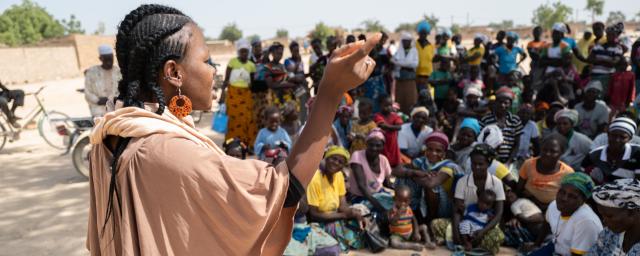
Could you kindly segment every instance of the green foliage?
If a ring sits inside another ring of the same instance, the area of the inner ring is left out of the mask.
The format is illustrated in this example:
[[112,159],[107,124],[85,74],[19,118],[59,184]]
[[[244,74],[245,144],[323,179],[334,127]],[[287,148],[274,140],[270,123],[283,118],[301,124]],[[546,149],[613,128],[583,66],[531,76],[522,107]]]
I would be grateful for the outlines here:
[[46,10],[30,0],[24,0],[20,5],[13,5],[4,11],[0,16],[0,43],[12,46],[35,43],[48,38],[58,37],[64,35],[65,31],[64,27],[49,14]]
[[431,15],[424,14],[423,17],[424,19],[428,21],[432,28],[436,28],[439,21],[439,18],[432,13]]
[[363,25],[365,32],[379,32],[386,31],[386,28],[382,25],[380,21],[376,19],[370,19],[363,21],[361,24]]
[[459,24],[454,24],[456,23],[452,24],[450,28],[451,32],[455,35],[456,34],[460,34],[461,30],[461,28]]
[[80,21],[76,19],[75,15],[72,14],[69,20],[62,19],[61,23],[64,27],[65,33],[66,35],[73,34],[84,34],[85,30],[83,29]]
[[488,26],[496,30],[506,30],[510,29],[514,27],[514,23],[513,20],[503,20],[502,22],[498,23],[490,23]]
[[612,24],[626,21],[626,16],[620,11],[610,11],[608,17],[606,21],[606,24]]
[[260,40],[260,36],[256,34],[255,34],[248,36],[247,39],[249,42],[252,42]]
[[228,40],[232,42],[234,42],[241,38],[242,38],[242,31],[237,27],[236,23],[231,23],[229,24],[228,24],[223,28],[219,37],[220,40]]
[[532,23],[539,25],[546,29],[550,29],[554,23],[559,22],[565,22],[569,18],[572,13],[572,8],[558,1],[551,5],[543,4],[534,10],[533,14]]
[[284,29],[278,29],[276,32],[276,37],[279,38],[288,38],[289,36],[289,34],[288,30]]
[[397,33],[404,31],[415,31],[416,29],[417,23],[402,23],[398,25],[394,31]]
[[323,42],[325,42],[327,37],[336,35],[335,34],[335,30],[328,26],[322,22],[318,22],[315,26],[314,30],[310,32],[310,37],[315,39],[319,39]]
[[601,15],[603,14],[604,4],[605,1],[603,0],[587,0],[587,4],[585,9],[591,12],[592,14],[592,21],[596,20],[595,19],[595,16]]

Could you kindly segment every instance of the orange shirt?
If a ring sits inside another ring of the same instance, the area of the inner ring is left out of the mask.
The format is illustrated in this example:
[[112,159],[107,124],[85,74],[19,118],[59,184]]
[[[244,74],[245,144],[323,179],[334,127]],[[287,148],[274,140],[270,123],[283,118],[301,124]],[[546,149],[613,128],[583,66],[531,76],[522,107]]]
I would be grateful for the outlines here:
[[567,174],[573,173],[574,171],[570,166],[560,161],[559,160],[560,168],[555,174],[543,174],[537,171],[536,164],[539,157],[535,157],[525,161],[520,170],[519,174],[520,178],[526,180],[525,190],[535,197],[540,202],[547,204],[555,200],[557,192],[560,188],[561,179]]

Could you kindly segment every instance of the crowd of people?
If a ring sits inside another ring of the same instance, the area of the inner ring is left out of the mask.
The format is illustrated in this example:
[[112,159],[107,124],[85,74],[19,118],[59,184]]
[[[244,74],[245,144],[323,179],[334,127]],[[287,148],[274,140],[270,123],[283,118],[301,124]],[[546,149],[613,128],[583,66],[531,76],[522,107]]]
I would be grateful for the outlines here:
[[[475,35],[470,49],[462,45],[462,37],[442,28],[435,36],[435,42],[430,42],[431,26],[425,20],[417,25],[417,38],[409,31],[401,33],[399,45],[383,33],[382,39],[369,55],[377,64],[366,82],[345,94],[336,110],[327,109],[326,113],[334,116],[333,130],[322,161],[296,214],[294,231],[285,255],[336,254],[350,250],[366,248],[371,226],[377,225],[392,248],[420,250],[443,245],[454,251],[483,251],[494,255],[503,246],[511,246],[528,255],[640,255],[640,224],[633,219],[640,217],[640,149],[637,125],[640,103],[634,96],[640,77],[640,39],[630,47],[619,39],[624,30],[622,23],[606,26],[598,21],[576,41],[568,24],[556,23],[548,33],[538,26],[533,29],[531,42],[521,48],[518,33],[499,31],[494,42],[482,34]],[[229,119],[224,150],[229,155],[244,159],[252,155],[275,165],[284,160],[303,128],[330,56],[340,45],[368,39],[363,35],[344,38],[328,37],[325,42],[314,38],[311,42],[311,56],[308,64],[302,60],[300,45],[294,41],[288,46],[292,56],[283,61],[284,45],[275,43],[265,48],[259,41],[237,41],[238,56],[228,63],[220,103],[226,103]],[[525,69],[520,63],[531,57],[530,67]]]

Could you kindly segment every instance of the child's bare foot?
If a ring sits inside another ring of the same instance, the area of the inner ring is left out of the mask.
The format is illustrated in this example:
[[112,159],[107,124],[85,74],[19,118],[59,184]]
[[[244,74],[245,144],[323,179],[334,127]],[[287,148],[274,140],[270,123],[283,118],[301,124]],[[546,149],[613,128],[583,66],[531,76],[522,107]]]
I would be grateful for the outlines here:
[[430,250],[432,250],[436,249],[436,244],[435,244],[432,242],[427,242],[424,244],[425,248],[426,248]]
[[424,247],[420,244],[412,244],[411,247],[412,250],[418,251],[422,251]]

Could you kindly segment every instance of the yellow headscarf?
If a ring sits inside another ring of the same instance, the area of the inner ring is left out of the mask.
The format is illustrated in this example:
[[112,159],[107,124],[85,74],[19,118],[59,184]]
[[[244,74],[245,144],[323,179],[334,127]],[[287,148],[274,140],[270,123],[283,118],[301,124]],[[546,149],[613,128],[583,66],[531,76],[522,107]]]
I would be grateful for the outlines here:
[[325,159],[334,155],[339,155],[345,157],[345,158],[348,162],[350,158],[350,155],[348,151],[344,148],[339,146],[331,146],[326,150],[324,158],[326,158]]

